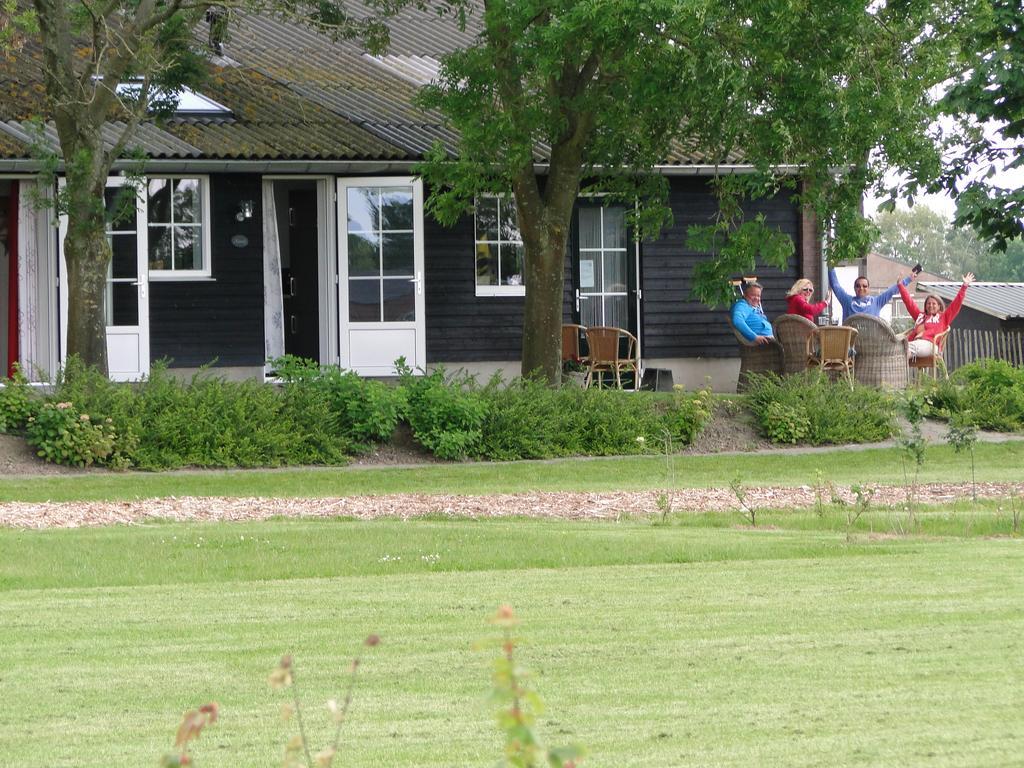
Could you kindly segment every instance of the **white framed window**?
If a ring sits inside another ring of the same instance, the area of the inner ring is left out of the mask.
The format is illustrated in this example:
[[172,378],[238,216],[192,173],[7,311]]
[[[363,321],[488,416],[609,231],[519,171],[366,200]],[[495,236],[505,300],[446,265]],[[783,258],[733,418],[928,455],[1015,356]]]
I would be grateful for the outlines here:
[[512,195],[477,197],[474,214],[475,234],[475,296],[525,296],[524,271],[524,253],[522,240],[518,225],[516,207]]
[[205,176],[149,176],[144,187],[148,241],[148,262],[150,278],[154,280],[177,280],[211,277],[210,238],[209,226],[210,216],[209,178]]

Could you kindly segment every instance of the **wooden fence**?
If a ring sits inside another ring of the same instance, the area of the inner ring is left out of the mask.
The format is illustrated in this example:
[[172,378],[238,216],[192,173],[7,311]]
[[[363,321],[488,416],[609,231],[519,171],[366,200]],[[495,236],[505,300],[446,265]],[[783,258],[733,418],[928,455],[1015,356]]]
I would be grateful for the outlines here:
[[944,355],[947,367],[951,371],[970,362],[984,358],[992,358],[1004,360],[1018,367],[1024,366],[1024,332],[1018,331],[1010,332],[952,328],[945,346]]

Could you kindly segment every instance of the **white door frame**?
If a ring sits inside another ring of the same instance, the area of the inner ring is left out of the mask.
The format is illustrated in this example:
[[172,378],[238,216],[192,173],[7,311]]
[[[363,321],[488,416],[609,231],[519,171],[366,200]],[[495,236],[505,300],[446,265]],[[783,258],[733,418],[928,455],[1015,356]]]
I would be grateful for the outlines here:
[[[425,342],[423,197],[423,181],[417,177],[346,177],[337,179],[338,265],[338,287],[339,365],[366,376],[396,376],[394,361],[400,354],[404,356],[408,365],[415,370],[424,368],[426,363]],[[347,191],[359,187],[411,187],[413,194],[413,274],[408,281],[414,283],[414,319],[398,321],[354,322],[349,319],[349,280]]]
[[267,174],[262,176],[262,182],[289,181],[306,181],[315,183],[317,195],[318,243],[318,300],[320,361],[325,365],[339,365],[338,340],[339,328],[338,319],[338,293],[335,287],[338,282],[337,260],[333,255],[337,253],[335,240],[337,228],[334,220],[337,196],[332,182],[335,177],[327,175]]
[[[144,195],[137,195],[135,220],[137,272],[136,279],[126,278],[112,278],[116,282],[130,282],[137,287],[138,305],[137,324],[128,326],[110,326],[106,327],[109,378],[114,381],[137,381],[150,374],[149,284],[148,261],[147,201]],[[60,330],[61,336],[60,359],[61,365],[66,364],[67,350],[68,306],[67,267],[64,252],[64,242],[67,232],[67,215],[60,216],[58,251],[59,255],[60,306]],[[107,178],[106,188],[121,187],[127,183],[125,177],[112,177]],[[66,183],[63,178],[58,181],[62,188]]]

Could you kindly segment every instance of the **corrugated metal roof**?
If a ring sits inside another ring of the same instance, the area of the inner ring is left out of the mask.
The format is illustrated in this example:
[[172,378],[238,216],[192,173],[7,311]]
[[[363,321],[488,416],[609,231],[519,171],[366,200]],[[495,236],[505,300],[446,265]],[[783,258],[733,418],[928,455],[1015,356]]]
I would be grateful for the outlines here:
[[[459,29],[453,16],[409,7],[390,22],[391,46],[386,55],[370,56],[354,41],[336,41],[310,28],[271,16],[235,12],[222,56],[212,58],[208,78],[198,92],[230,109],[230,117],[181,116],[164,123],[149,122],[140,127],[131,144],[155,160],[308,160],[341,161],[369,160],[416,161],[437,141],[454,154],[459,138],[440,114],[414,104],[419,86],[436,76],[439,60],[445,53],[474,44],[480,30],[480,11],[471,8],[465,29]],[[0,159],[29,159],[29,117],[46,113],[40,51],[31,41],[15,56],[0,60]],[[711,165],[716,163],[683,142],[675,142],[666,161],[668,165]],[[110,147],[124,124],[112,121],[102,132]],[[534,153],[537,162],[547,162],[549,148],[539,142]],[[57,147],[53,123],[45,126],[45,138],[53,149]],[[197,41],[205,44],[206,26],[201,23],[195,32]],[[716,162],[728,164],[743,163],[735,153]]]
[[[976,282],[968,288],[963,305],[1003,320],[1024,317],[1024,283]],[[918,285],[926,291],[933,292],[948,302],[954,298],[962,283],[956,282],[922,282]]]

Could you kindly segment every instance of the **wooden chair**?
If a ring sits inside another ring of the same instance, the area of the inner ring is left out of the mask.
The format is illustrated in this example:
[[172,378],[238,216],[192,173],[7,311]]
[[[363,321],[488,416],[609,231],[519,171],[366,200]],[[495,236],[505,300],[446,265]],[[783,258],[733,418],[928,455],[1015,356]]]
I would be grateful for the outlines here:
[[852,353],[853,342],[858,333],[856,329],[848,326],[826,326],[817,329],[818,355],[812,359],[815,365],[819,366],[822,371],[830,373],[837,372],[846,375],[852,387],[854,379],[854,357]]
[[788,374],[800,373],[807,370],[810,366],[814,365],[813,344],[817,327],[814,323],[799,315],[785,314],[777,317],[773,324],[776,338],[782,346],[783,352],[783,373]]
[[906,339],[894,333],[891,327],[883,319],[862,313],[857,313],[847,319],[846,324],[859,332],[854,341],[855,359],[854,372],[855,380],[862,385],[892,389],[905,389],[909,380],[907,344]]
[[948,373],[943,355],[945,343],[948,335],[952,329],[948,328],[935,336],[933,340],[934,353],[931,356],[911,358],[909,361],[909,367],[916,370],[919,377],[923,371],[929,371],[932,378],[937,378],[938,372],[940,368],[944,377],[948,379]]
[[586,355],[582,352],[581,341],[585,338],[586,327],[578,324],[562,324],[562,348],[561,359],[563,363],[570,360],[586,363]]
[[602,386],[604,374],[612,374],[617,388],[622,389],[622,373],[633,372],[634,391],[639,389],[640,379],[640,360],[638,354],[638,340],[633,334],[621,328],[604,326],[592,326],[585,329],[588,352],[588,368],[585,387],[589,387],[596,379],[598,387]]
[[737,385],[737,392],[744,392],[747,387],[746,379],[748,374],[755,373],[760,374],[773,373],[781,376],[783,369],[783,346],[775,339],[771,339],[769,343],[761,345],[745,339],[733,325],[730,318],[729,324],[740,346],[740,370]]

